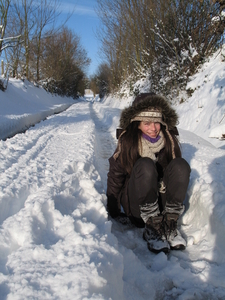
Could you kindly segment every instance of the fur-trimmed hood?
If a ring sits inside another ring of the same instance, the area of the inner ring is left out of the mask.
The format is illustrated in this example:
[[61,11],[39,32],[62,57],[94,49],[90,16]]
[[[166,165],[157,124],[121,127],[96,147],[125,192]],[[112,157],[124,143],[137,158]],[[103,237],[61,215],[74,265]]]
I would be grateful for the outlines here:
[[145,94],[137,96],[131,106],[128,107],[122,110],[120,118],[120,128],[124,130],[127,128],[131,121],[135,116],[141,112],[146,111],[150,111],[148,110],[155,109],[160,110],[163,116],[163,122],[167,124],[169,130],[173,129],[178,123],[178,116],[176,112],[171,106],[168,101],[163,96],[152,94],[147,95]]

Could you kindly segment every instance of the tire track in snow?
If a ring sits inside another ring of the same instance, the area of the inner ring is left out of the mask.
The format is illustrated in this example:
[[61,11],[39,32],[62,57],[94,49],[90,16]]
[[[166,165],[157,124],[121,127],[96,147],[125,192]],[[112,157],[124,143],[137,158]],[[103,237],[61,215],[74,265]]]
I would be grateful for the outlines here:
[[[10,148],[11,155],[8,156],[9,150],[6,151],[7,156],[1,153],[1,160],[6,167],[5,171],[2,165],[3,170],[0,174],[1,188],[0,192],[1,196],[0,224],[4,223],[4,220],[20,211],[23,208],[27,198],[30,195],[31,191],[35,191],[40,183],[42,177],[41,174],[45,170],[40,170],[36,161],[36,158],[43,160],[44,156],[41,154],[50,142],[52,137],[52,136],[48,129],[48,136],[45,135],[46,132],[42,132],[38,131],[38,135],[35,131],[32,135],[29,135],[29,139],[25,136],[20,135],[4,142],[3,141],[5,147]],[[12,195],[12,190],[17,191]],[[17,140],[22,138],[22,141]]]
[[[111,134],[107,125],[107,124],[103,123],[98,116],[98,115],[94,108],[94,104],[90,102],[89,108],[90,106],[90,111],[91,117],[93,121],[95,124],[95,146],[94,144],[95,152],[95,162],[96,168],[98,171],[100,175],[102,183],[102,190],[98,192],[104,193],[106,192],[107,182],[107,174],[109,167],[108,158],[112,155],[114,151],[116,146],[116,142],[113,138]],[[112,108],[112,115],[114,114],[115,109],[113,110]]]
[[65,111],[65,116],[63,113],[59,115],[56,122],[56,115],[50,117],[46,120],[37,124],[33,127],[29,129],[23,134],[17,134],[12,138],[5,141],[0,141],[0,162],[0,180],[1,184],[0,193],[0,224],[2,224],[7,218],[16,214],[22,209],[30,194],[34,194],[41,186],[49,184],[50,185],[51,178],[50,174],[55,173],[54,168],[54,163],[49,160],[49,152],[50,150],[53,156],[56,150],[51,147],[52,142],[54,139],[58,130],[66,129],[64,125],[65,117],[67,122],[71,122],[69,121]]

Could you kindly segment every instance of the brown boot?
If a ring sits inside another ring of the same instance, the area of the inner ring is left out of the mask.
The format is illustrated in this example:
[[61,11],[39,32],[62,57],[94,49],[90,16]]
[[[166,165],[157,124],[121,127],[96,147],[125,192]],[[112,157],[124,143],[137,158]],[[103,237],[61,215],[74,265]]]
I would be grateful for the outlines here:
[[179,214],[171,213],[166,213],[164,216],[164,228],[167,240],[169,242],[171,250],[184,250],[186,247],[186,242],[182,236],[177,228],[177,223],[179,216]]
[[164,216],[161,215],[157,216],[151,217],[147,220],[146,225],[143,234],[143,239],[147,241],[148,247],[149,250],[155,253],[164,252],[164,253],[168,253],[170,249],[170,245],[166,239],[164,232],[163,219],[163,217]]

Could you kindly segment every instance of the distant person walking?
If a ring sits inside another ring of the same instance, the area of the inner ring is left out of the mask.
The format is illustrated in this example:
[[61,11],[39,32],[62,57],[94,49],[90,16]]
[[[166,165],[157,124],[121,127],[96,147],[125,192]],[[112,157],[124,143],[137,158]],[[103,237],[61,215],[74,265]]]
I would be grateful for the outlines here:
[[178,119],[177,114],[164,97],[150,93],[145,93],[137,96],[131,105],[123,110],[121,114],[120,121],[121,134],[119,135],[117,147],[114,154],[109,160],[110,167],[109,168],[107,184],[107,208],[109,213],[112,218],[118,217],[121,213],[121,208],[136,227],[144,227],[143,237],[147,242],[149,250],[157,253],[161,251],[167,253],[170,249],[179,250],[183,250],[186,246],[186,242],[177,228],[177,222],[184,210],[183,204],[189,182],[190,172],[190,166],[181,156],[181,151],[177,137],[178,133],[176,126]]

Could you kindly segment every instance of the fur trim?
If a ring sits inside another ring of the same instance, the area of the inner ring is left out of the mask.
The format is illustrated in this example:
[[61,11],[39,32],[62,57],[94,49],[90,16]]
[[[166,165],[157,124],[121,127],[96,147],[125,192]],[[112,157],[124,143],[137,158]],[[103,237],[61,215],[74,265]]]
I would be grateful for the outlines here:
[[122,110],[120,120],[120,127],[124,130],[126,130],[132,119],[140,113],[144,111],[148,111],[152,109],[156,109],[162,112],[163,117],[162,115],[163,122],[167,124],[169,130],[174,128],[178,123],[178,116],[174,109],[171,106],[168,101],[163,96],[155,95],[150,95],[145,98],[142,101],[138,102],[134,105],[134,103],[130,106]]

